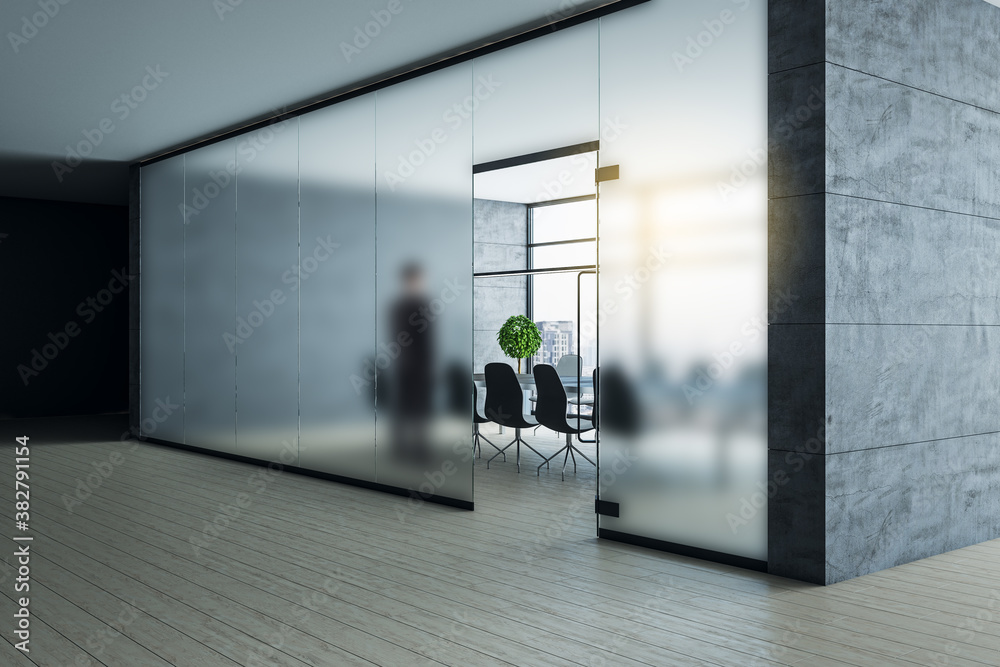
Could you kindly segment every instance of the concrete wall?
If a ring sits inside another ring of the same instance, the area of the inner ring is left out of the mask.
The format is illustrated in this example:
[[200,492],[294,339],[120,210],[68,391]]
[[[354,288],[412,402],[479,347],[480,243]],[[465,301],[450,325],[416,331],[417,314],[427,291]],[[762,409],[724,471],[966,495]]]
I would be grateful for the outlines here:
[[[527,269],[527,228],[528,210],[525,204],[476,199],[474,203],[474,269],[475,273],[520,269]],[[487,362],[507,362],[516,368],[516,361],[504,356],[496,341],[496,333],[509,316],[527,313],[527,278],[522,276],[484,279],[476,279],[474,291],[474,369],[480,373]]]
[[[770,90],[771,142],[770,188],[771,290],[789,290],[802,297],[769,328],[771,476],[784,472],[791,481],[778,487],[769,512],[770,568],[779,574],[828,584],[1000,536],[1000,327],[1000,254],[1000,9],[980,0],[829,0],[825,4],[771,0]],[[826,100],[815,105],[817,90]]]

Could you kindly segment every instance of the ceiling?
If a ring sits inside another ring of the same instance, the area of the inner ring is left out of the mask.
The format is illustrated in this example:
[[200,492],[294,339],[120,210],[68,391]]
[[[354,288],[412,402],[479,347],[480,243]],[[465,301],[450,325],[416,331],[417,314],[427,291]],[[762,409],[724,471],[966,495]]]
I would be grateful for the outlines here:
[[596,194],[595,171],[597,166],[596,151],[479,173],[474,176],[474,190],[476,198],[529,204],[533,204],[562,199]]
[[[79,0],[8,0],[0,6],[0,22],[5,44],[0,45],[0,78],[3,82],[0,131],[0,195],[121,204],[127,203],[127,165],[133,161],[328,95],[499,35],[539,23],[568,7],[581,12],[606,0],[365,0],[291,0],[276,4],[243,0],[173,0],[166,2],[112,0],[90,3]],[[352,44],[358,31],[379,17],[383,22],[372,39]],[[81,145],[87,156],[68,156],[67,147]],[[51,17],[41,12],[48,5]]]

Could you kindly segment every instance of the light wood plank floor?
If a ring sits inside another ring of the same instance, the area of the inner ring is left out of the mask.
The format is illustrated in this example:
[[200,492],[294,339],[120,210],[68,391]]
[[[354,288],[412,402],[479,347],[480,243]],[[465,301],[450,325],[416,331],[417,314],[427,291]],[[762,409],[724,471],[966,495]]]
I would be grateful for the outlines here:
[[[557,467],[535,476],[536,455],[526,452],[520,476],[511,460],[476,467],[476,512],[467,512],[287,473],[260,478],[260,468],[155,445],[118,442],[120,417],[4,424],[0,508],[7,544],[0,562],[1,665],[376,665],[535,666],[793,665],[808,666],[1000,665],[1000,541],[982,544],[826,588],[596,539],[593,509],[594,469],[585,464],[561,482]],[[17,427],[31,436],[32,650],[27,657],[13,648],[14,579],[12,431]],[[547,453],[561,446],[556,438],[532,438]],[[78,488],[86,500],[72,504]]]

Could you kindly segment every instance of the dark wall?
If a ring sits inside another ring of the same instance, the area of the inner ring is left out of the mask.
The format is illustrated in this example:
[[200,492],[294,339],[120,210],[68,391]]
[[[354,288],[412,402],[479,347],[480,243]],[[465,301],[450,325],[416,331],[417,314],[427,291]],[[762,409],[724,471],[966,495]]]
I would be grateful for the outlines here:
[[0,361],[0,418],[108,413],[128,411],[128,207],[108,206],[0,197],[0,283],[4,292]]

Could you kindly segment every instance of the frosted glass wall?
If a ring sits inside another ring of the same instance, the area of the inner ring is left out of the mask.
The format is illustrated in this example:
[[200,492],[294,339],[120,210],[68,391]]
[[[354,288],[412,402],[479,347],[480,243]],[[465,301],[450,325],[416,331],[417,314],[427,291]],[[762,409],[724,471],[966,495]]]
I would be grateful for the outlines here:
[[601,165],[620,165],[620,179],[600,185],[600,215],[601,498],[620,503],[620,518],[600,517],[600,528],[766,561],[766,331],[766,198],[766,4],[714,0],[697,3],[674,0],[654,1],[601,19]]
[[377,92],[376,134],[377,190],[377,347],[374,354],[378,368],[377,439],[378,482],[472,501],[472,253],[473,249],[472,122],[448,122],[449,110],[469,99],[473,64],[465,63]]
[[[474,60],[474,100],[467,106],[474,108],[475,140],[475,160],[477,164],[596,140],[598,96],[598,23],[593,21],[518,45]],[[540,181],[538,191],[552,197]],[[589,173],[581,176],[591,182]]]
[[295,465],[298,455],[298,334],[299,246],[298,119],[292,119],[259,130],[238,141],[237,148],[236,284],[237,342],[233,347],[236,357],[237,451],[242,455]]
[[375,95],[371,94],[300,117],[300,235],[301,239],[300,338],[300,466],[375,482],[375,152]]
[[236,201],[235,171],[236,141],[230,140],[195,150],[185,155],[185,360],[185,439],[198,446],[226,452],[236,451],[236,407],[235,390],[236,374],[235,341],[236,305],[236,249],[235,245]]
[[181,211],[184,198],[184,155],[143,168],[141,175],[141,198],[140,251],[141,255],[140,326],[140,429],[147,436],[184,443],[184,219]]
[[[472,119],[454,120],[448,112],[472,99],[471,62],[288,120],[142,168],[142,310],[141,409],[145,433],[153,437],[466,501],[472,501],[471,399],[472,345]],[[161,405],[178,404],[171,420],[160,423]]]
[[[142,169],[142,418],[147,435],[463,500],[472,500],[471,426],[473,210],[473,164],[600,139],[599,165],[620,165],[620,179],[601,184],[599,206],[599,278],[583,277],[584,300],[598,306],[581,314],[585,338],[598,329],[602,385],[601,496],[620,504],[621,518],[600,517],[600,528],[763,560],[766,553],[766,508],[760,505],[760,484],[766,484],[766,7],[760,2],[653,0],[642,5],[293,119]],[[543,176],[528,200],[560,198]],[[157,422],[167,401],[187,406],[170,418]],[[592,188],[591,165],[571,176]]]

